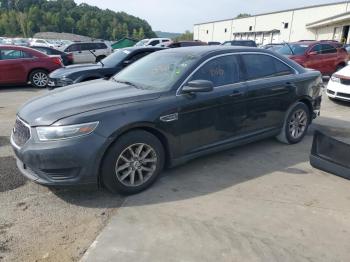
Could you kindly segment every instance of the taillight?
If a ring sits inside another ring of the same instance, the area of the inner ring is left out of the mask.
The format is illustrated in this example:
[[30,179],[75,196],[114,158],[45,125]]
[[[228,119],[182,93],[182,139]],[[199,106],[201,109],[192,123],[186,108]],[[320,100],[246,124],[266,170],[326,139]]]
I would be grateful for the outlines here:
[[60,66],[63,66],[61,58],[57,57],[53,57],[52,60],[52,62]]

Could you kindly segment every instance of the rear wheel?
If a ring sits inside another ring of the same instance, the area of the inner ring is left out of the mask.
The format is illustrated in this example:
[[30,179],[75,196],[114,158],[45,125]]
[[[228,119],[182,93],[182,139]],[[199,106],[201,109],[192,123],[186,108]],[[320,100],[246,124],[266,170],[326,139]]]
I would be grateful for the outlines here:
[[106,188],[113,192],[118,192],[124,194],[133,194],[141,192],[153,184],[163,169],[164,163],[164,150],[160,141],[153,135],[145,131],[138,130],[136,131],[132,131],[120,137],[108,151],[104,159],[101,170],[102,181]]
[[310,112],[309,108],[303,103],[299,102],[290,109],[285,120],[283,127],[280,134],[276,137],[280,142],[288,144],[292,144],[299,143],[303,139],[306,134],[311,121]]
[[48,73],[44,70],[38,69],[40,70],[35,70],[30,73],[29,80],[31,84],[31,85],[37,88],[44,88],[47,86],[48,82]]

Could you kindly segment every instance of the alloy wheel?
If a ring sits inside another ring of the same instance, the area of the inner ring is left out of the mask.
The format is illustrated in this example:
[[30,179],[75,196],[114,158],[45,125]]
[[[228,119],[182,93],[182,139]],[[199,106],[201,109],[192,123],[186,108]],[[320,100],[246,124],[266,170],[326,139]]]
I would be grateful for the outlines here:
[[300,109],[296,111],[295,111],[290,119],[289,124],[289,132],[292,138],[297,139],[304,135],[305,132],[307,128],[308,120],[307,114],[304,110]]
[[155,150],[149,145],[141,143],[131,145],[121,152],[117,160],[115,168],[116,177],[122,184],[126,186],[133,187],[139,186],[147,182],[151,178],[155,171],[157,166],[158,158]]
[[41,87],[45,87],[46,86],[48,81],[48,77],[47,74],[46,74],[42,72],[38,72],[33,75],[32,80],[35,86]]

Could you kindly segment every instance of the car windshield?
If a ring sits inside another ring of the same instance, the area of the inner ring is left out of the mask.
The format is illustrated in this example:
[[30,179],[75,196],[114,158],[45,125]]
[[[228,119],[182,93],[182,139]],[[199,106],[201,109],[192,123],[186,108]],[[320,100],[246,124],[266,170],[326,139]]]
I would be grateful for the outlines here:
[[142,40],[136,43],[135,46],[144,46],[149,40],[150,39],[145,39],[143,40]]
[[307,49],[308,47],[308,45],[304,44],[285,44],[284,46],[275,51],[283,55],[303,55]]
[[108,67],[115,67],[124,59],[130,54],[130,51],[125,49],[121,49],[119,50],[113,52],[115,53],[113,53],[102,60],[103,65],[107,66]]
[[112,78],[116,81],[119,82],[131,83],[136,86],[143,89],[164,90],[169,90],[176,81],[185,74],[188,68],[194,64],[198,57],[190,53],[166,52],[157,52],[147,56],[131,65]]

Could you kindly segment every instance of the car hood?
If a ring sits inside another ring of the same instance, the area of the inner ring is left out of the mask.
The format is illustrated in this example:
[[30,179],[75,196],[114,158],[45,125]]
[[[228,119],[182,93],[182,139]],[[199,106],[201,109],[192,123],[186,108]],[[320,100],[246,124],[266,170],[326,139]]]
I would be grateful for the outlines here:
[[18,116],[30,125],[33,126],[45,126],[50,125],[59,120],[67,117],[85,112],[109,107],[155,99],[160,98],[160,92],[156,91],[139,89],[128,85],[115,82],[111,80],[100,80],[95,80],[58,89],[53,91],[49,91],[45,94],[29,101],[20,108],[18,112]]
[[100,69],[102,68],[102,64],[98,63],[99,64],[89,64],[73,65],[64,67],[56,70],[50,74],[50,77],[53,78],[60,78],[68,76],[71,74],[78,72],[89,70],[95,70]]
[[346,66],[340,70],[335,73],[336,75],[341,76],[345,78],[350,78],[350,65],[348,65]]

